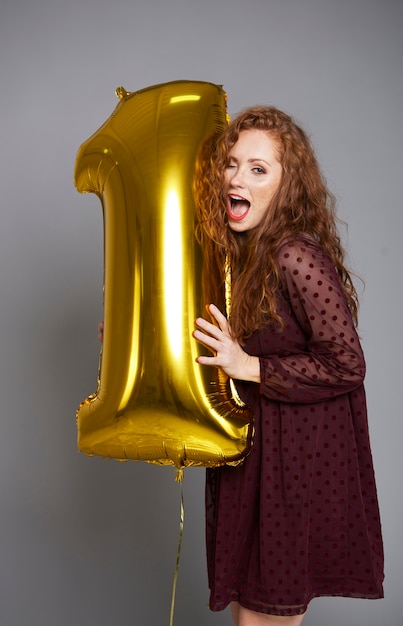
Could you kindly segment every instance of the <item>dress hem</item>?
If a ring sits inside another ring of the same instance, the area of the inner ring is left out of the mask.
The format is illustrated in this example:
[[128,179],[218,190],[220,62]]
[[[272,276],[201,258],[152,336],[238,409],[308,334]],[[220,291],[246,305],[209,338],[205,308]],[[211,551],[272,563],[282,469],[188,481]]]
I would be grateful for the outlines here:
[[235,594],[226,601],[209,604],[209,609],[213,612],[219,612],[224,610],[229,606],[231,602],[237,602],[244,608],[259,613],[277,616],[293,616],[302,615],[306,612],[311,601],[317,598],[333,597],[348,598],[352,598],[364,600],[375,600],[384,598],[384,591],[373,594],[366,594],[350,592],[350,593],[343,592],[337,593],[312,593],[309,597],[304,605],[279,606],[250,602],[246,599],[241,597],[239,594]]

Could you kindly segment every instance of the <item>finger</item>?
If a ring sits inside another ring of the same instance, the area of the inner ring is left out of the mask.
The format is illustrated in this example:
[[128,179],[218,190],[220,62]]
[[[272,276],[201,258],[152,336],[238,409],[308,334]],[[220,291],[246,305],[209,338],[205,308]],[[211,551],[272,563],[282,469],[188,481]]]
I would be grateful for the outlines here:
[[208,310],[210,314],[216,321],[221,329],[221,330],[226,331],[228,327],[228,322],[227,318],[223,315],[216,305],[212,304],[208,305]]
[[215,338],[208,335],[199,330],[195,330],[193,333],[193,337],[198,341],[208,348],[214,353],[217,353],[220,344],[219,343]]
[[209,335],[218,339],[220,338],[222,334],[222,330],[215,325],[210,322],[209,322],[203,318],[197,318],[195,322],[196,326],[201,329],[206,333]]
[[211,357],[203,355],[196,357],[196,362],[200,364],[201,365],[207,365],[216,367],[220,367],[215,357]]

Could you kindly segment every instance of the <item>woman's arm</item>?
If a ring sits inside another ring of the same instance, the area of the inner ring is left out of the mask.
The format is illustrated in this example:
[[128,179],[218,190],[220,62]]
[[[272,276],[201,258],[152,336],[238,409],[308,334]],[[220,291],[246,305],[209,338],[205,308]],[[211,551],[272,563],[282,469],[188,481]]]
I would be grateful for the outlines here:
[[293,242],[285,245],[280,249],[279,260],[285,283],[285,291],[291,307],[307,339],[306,349],[287,356],[269,355],[260,358],[261,380],[261,393],[272,399],[291,402],[308,402],[324,400],[354,390],[362,384],[365,374],[365,362],[361,346],[349,308],[337,272],[318,244],[312,240],[305,242]]

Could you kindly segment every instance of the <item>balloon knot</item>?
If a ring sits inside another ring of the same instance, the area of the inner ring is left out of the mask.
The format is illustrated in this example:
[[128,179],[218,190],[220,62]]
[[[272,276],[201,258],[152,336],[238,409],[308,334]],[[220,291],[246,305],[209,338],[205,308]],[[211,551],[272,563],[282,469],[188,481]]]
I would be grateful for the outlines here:
[[175,481],[178,483],[182,483],[183,482],[184,474],[184,470],[185,469],[182,468],[178,469],[175,477]]

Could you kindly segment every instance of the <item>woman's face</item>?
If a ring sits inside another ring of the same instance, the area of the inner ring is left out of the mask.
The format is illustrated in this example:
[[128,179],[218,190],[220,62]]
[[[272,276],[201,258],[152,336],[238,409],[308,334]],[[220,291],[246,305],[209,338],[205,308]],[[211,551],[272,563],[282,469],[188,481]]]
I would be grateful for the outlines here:
[[278,160],[275,142],[265,130],[251,129],[240,132],[238,139],[229,152],[229,161],[224,174],[224,190],[228,200],[227,205],[228,222],[231,229],[237,232],[245,232],[258,226],[266,214],[272,199],[280,184],[282,173],[282,166]]

